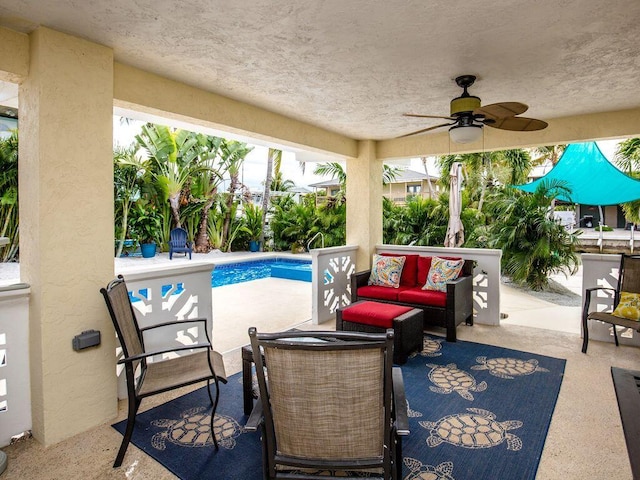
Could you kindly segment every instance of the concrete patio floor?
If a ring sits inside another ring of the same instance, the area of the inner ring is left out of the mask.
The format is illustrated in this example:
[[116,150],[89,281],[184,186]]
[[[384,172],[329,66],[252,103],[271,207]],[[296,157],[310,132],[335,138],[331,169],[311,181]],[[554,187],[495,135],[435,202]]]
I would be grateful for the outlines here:
[[[457,331],[460,339],[510,348],[567,359],[565,375],[546,441],[537,476],[537,480],[578,479],[588,478],[628,480],[632,477],[610,372],[610,366],[640,370],[640,349],[594,341],[590,342],[588,354],[581,354],[580,322],[580,308],[559,306],[507,285],[501,285],[501,311],[509,316],[498,326],[460,326]],[[117,469],[111,467],[122,437],[111,426],[112,422],[126,418],[126,403],[121,401],[116,419],[48,448],[31,439],[21,441],[3,449],[8,455],[8,469],[1,477],[6,480],[75,479],[171,479],[175,477],[150,457],[132,445],[128,449],[123,466]],[[228,375],[240,371],[240,347],[248,342],[247,328],[252,325],[266,332],[296,327],[309,330],[334,328],[332,322],[317,326],[311,324],[311,287],[309,283],[274,279],[266,279],[214,289],[214,345],[224,356]],[[145,410],[191,390],[185,387],[181,392],[162,395],[144,401],[140,410]],[[580,280],[577,276],[561,281],[568,289],[579,289]]]

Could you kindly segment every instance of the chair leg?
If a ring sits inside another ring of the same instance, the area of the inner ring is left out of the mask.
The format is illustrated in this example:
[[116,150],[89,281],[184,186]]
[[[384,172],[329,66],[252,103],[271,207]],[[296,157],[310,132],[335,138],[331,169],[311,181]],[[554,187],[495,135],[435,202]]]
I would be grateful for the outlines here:
[[395,440],[396,444],[395,445],[395,449],[394,468],[395,478],[399,480],[402,479],[402,470],[403,466],[402,461],[403,461],[402,450],[402,437],[396,436]]
[[141,402],[139,399],[133,398],[130,395],[128,403],[128,415],[126,428],[124,436],[115,461],[113,467],[114,468],[121,466],[125,453],[130,442],[135,424],[135,420],[136,414]]
[[613,330],[615,343],[616,347],[620,345],[619,344],[617,333],[616,325],[612,324],[612,328]]
[[215,400],[212,398],[210,390],[210,380],[207,380],[207,390],[210,399],[212,403],[211,420],[210,425],[211,430],[211,434],[214,444],[215,450],[218,451],[219,449],[219,445],[215,433],[214,429],[214,425],[215,411],[216,411],[219,398],[219,385],[218,378],[214,376],[214,381],[216,389]]
[[587,352],[588,340],[589,340],[588,335],[588,321],[586,316],[583,316],[582,324],[583,326],[583,338],[582,353],[586,353]]

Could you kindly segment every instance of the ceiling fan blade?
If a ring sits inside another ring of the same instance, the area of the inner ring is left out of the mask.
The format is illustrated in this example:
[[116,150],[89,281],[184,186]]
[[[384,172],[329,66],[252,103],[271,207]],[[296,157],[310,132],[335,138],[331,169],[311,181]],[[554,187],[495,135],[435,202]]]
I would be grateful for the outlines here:
[[395,138],[401,138],[419,134],[422,133],[439,128],[447,126],[454,125],[455,123],[456,122],[452,123],[447,123],[434,126],[423,129],[416,131],[415,131]]
[[547,127],[548,123],[544,121],[536,119],[524,117],[507,117],[509,118],[496,119],[495,122],[487,122],[486,125],[493,128],[514,131],[532,131],[541,130]]
[[473,110],[473,115],[484,115],[486,118],[499,119],[511,117],[524,113],[528,108],[526,104],[515,102],[502,102],[483,106]]
[[450,120],[454,120],[456,119],[448,116],[444,116],[424,115],[420,114],[404,113],[403,116],[411,117],[424,118],[443,119]]

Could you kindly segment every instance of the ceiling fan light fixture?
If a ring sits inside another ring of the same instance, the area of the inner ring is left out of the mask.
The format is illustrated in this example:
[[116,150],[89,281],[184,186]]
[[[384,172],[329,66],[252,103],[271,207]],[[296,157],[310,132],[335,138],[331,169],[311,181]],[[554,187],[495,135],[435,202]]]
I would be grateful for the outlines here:
[[450,139],[455,143],[463,144],[472,143],[477,141],[481,138],[482,134],[482,125],[470,124],[472,125],[458,125],[452,126],[449,130]]

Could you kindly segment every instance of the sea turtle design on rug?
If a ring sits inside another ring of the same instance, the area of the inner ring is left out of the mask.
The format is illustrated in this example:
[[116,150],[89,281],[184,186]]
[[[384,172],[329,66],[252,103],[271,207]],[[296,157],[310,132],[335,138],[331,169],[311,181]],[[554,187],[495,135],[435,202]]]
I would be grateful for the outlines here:
[[[204,447],[213,445],[213,440],[211,436],[210,416],[201,412],[208,409],[204,407],[196,407],[183,412],[178,420],[170,419],[153,420],[151,424],[158,427],[166,427],[166,430],[155,434],[151,440],[152,446],[158,450],[165,450],[166,446],[165,441],[167,440],[177,445],[185,447]],[[235,438],[245,431],[232,417],[216,414],[213,427],[219,445],[227,449],[233,449],[236,444]]]
[[422,417],[422,413],[416,410],[411,409],[410,406],[409,402],[407,400],[407,415],[409,418],[413,418]]
[[433,364],[426,364],[432,369],[427,376],[436,386],[429,386],[430,390],[437,393],[449,394],[453,392],[457,392],[462,397],[473,402],[474,398],[470,392],[481,392],[486,390],[487,386],[486,382],[477,383],[475,378],[470,374],[462,370],[458,369],[456,364],[451,363],[445,366]]
[[501,378],[508,379],[512,379],[518,376],[523,376],[532,374],[536,372],[549,372],[549,370],[538,365],[538,359],[523,360],[514,358],[492,358],[488,359],[484,356],[480,356],[475,359],[480,365],[470,367],[475,370],[488,370],[491,375]]
[[412,353],[409,358],[414,357],[418,355],[425,357],[434,357],[442,355],[440,351],[442,348],[442,344],[443,340],[439,339],[432,339],[426,336],[423,339],[423,347],[421,351]]
[[427,440],[427,444],[432,448],[444,442],[449,443],[453,445],[471,449],[477,449],[490,448],[506,442],[508,450],[519,451],[522,447],[522,442],[520,438],[507,431],[519,428],[524,424],[520,421],[513,420],[498,422],[492,412],[481,409],[467,408],[468,413],[453,414],[442,418],[435,422],[424,421],[418,423],[423,427],[430,430],[430,435]]
[[452,475],[453,467],[453,462],[444,462],[435,467],[431,465],[424,465],[419,460],[405,456],[404,463],[411,472],[408,476],[404,477],[404,480],[455,480]]

